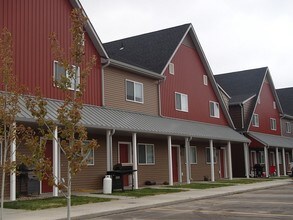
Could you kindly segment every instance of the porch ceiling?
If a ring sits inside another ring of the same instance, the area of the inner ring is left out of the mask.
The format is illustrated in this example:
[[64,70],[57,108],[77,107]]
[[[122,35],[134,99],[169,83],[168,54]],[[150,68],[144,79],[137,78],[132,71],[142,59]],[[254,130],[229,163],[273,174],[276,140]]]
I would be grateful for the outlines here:
[[261,133],[253,132],[249,132],[248,135],[253,138],[262,143],[266,146],[275,147],[293,148],[293,138],[281,136],[265,134]]
[[[227,126],[214,125],[210,124],[173,119],[147,115],[119,110],[116,110],[107,108],[88,105],[84,105],[82,112],[82,122],[87,128],[94,129],[114,129],[118,131],[132,132],[148,134],[156,134],[183,137],[191,137],[205,140],[209,139],[221,141],[226,141],[246,143],[251,141],[231,128]],[[57,115],[56,111],[62,103],[62,101],[47,99],[47,105],[48,117],[53,120],[57,121]],[[34,120],[26,107],[25,103],[21,98],[20,103],[21,111],[18,115],[18,121],[34,122]]]

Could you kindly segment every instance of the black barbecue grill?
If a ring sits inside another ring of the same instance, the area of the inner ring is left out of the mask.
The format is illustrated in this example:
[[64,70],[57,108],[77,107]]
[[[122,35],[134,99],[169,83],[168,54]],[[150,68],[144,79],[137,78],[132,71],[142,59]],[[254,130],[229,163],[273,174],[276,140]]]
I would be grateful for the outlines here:
[[113,166],[113,171],[107,171],[107,175],[111,175],[112,179],[112,191],[115,189],[122,189],[120,190],[124,191],[124,176],[128,176],[131,175],[132,179],[132,191],[134,186],[133,184],[134,182],[133,173],[137,171],[138,170],[133,170],[133,166],[127,165],[117,164]]

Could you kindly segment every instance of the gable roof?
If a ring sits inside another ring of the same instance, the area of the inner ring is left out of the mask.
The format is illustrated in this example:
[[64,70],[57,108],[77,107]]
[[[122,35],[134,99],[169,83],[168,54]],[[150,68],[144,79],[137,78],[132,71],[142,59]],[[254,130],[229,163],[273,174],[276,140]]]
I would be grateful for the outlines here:
[[192,24],[185,24],[179,26],[157,31],[140,35],[122,39],[106,43],[103,44],[108,54],[111,59],[126,63],[132,65],[151,71],[161,74],[163,71],[170,58],[189,29]]
[[[88,18],[87,20],[85,26],[86,27],[84,27],[90,38],[96,49],[102,58],[108,58],[108,55],[102,44],[102,43],[95,30],[92,24]],[[71,2],[72,7],[81,9],[85,17],[89,18],[88,17],[80,2],[78,1],[80,0],[69,0],[70,4]]]
[[277,89],[276,91],[281,104],[283,110],[285,115],[293,116],[293,87],[289,87],[291,88],[287,88]]
[[263,81],[266,75],[266,73],[268,69],[267,67],[262,67],[262,68],[246,70],[242,71],[233,72],[222,74],[216,75],[214,76],[217,82],[228,94],[231,98],[230,103],[242,103],[253,96],[258,95],[262,86]]

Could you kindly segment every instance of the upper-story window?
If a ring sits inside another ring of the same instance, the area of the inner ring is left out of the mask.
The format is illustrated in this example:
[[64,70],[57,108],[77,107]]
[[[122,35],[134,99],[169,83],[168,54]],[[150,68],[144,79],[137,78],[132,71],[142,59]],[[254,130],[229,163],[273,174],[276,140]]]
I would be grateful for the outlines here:
[[203,84],[207,86],[208,84],[208,79],[207,75],[203,75]]
[[277,130],[276,125],[276,119],[272,118],[270,118],[270,124],[271,130]]
[[286,133],[291,133],[291,123],[290,122],[286,122]]
[[69,73],[70,74],[68,70],[64,70],[66,69],[57,62],[59,61],[54,61],[54,80],[57,82],[62,82],[60,81],[64,78],[70,78],[70,82],[68,86],[68,89],[73,90],[75,89],[75,85],[77,90],[79,89],[80,81],[80,68],[73,65],[72,66],[73,76],[71,77],[69,77]]
[[175,74],[175,72],[174,63],[169,63],[169,73],[173,75]]
[[143,84],[141,83],[129,80],[126,80],[126,99],[127,101],[131,101],[141,103],[143,103]]
[[259,127],[259,118],[258,114],[253,114],[252,122],[252,126],[255,127]]
[[276,109],[276,103],[277,102],[273,101],[273,109]]
[[188,112],[188,96],[185,94],[180,93],[176,92],[175,93],[175,98],[176,110],[181,111]]
[[219,110],[219,103],[212,101],[210,101],[209,104],[210,113],[210,117],[220,118],[218,117],[220,117]]

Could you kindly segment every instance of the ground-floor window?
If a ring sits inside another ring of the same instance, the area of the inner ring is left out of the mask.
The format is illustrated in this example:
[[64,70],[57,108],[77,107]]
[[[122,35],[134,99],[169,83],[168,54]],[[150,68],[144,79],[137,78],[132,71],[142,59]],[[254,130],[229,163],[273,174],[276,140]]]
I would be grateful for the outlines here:
[[[210,156],[210,149],[208,146],[206,149],[206,163],[209,164],[211,163]],[[214,162],[215,163],[217,163],[217,155],[216,150],[217,149],[213,148]]]
[[138,163],[141,164],[153,164],[155,163],[154,146],[155,145],[149,144],[138,144]]
[[86,164],[89,165],[94,165],[94,149],[90,149],[86,156]]
[[264,151],[259,151],[258,156],[258,163],[260,164],[264,164],[265,162],[265,160]]
[[197,164],[197,150],[196,146],[190,146],[190,163],[193,164]]

